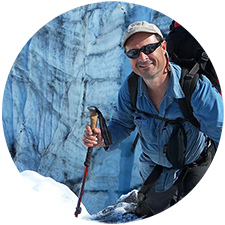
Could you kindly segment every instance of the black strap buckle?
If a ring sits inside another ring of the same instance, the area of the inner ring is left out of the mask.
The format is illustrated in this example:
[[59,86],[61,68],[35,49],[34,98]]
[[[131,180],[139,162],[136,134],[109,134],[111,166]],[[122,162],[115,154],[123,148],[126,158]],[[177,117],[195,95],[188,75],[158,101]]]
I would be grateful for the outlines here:
[[203,51],[201,55],[201,61],[203,62],[207,62],[209,59],[208,55],[206,54],[207,53]]

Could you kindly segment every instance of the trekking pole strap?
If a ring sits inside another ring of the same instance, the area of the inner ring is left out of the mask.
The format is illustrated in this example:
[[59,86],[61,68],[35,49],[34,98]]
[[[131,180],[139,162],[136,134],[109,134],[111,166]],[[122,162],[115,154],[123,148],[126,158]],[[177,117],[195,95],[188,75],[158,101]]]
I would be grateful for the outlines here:
[[101,130],[102,138],[103,136],[105,146],[108,146],[112,144],[112,139],[111,134],[107,126],[106,121],[100,110],[96,107],[95,106],[91,106],[87,108],[89,109],[94,110],[99,120],[99,125]]
[[98,113],[99,125],[101,130],[102,138],[103,136],[105,146],[110,146],[112,143],[112,139],[111,134],[107,126],[106,121],[100,110],[96,108],[96,112]]

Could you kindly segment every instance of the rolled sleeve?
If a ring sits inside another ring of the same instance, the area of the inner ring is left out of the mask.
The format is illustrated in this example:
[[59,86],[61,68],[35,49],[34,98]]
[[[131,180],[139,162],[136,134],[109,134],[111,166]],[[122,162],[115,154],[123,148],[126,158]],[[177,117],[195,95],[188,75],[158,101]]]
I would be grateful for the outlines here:
[[193,109],[193,113],[196,118],[200,123],[200,130],[204,133],[214,141],[217,147],[218,147],[219,142],[221,135],[223,123],[224,111],[222,96],[220,94],[212,85],[210,81],[204,76],[200,76],[199,82],[198,82],[195,90],[193,93],[191,102]]

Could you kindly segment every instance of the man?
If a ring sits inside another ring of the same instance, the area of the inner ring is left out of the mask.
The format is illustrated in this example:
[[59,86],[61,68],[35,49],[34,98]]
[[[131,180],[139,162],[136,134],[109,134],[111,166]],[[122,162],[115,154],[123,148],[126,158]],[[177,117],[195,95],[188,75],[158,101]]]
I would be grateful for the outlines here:
[[[201,75],[192,96],[191,101],[194,116],[200,123],[200,130],[187,121],[182,124],[185,130],[187,137],[187,147],[185,159],[185,165],[192,165],[182,179],[179,179],[183,170],[174,168],[166,157],[165,148],[173,131],[174,126],[156,118],[149,117],[142,113],[136,111],[132,108],[128,86],[128,77],[119,91],[117,110],[108,127],[111,133],[113,142],[112,146],[105,146],[100,129],[96,128],[93,132],[98,136],[93,136],[91,129],[88,125],[84,134],[83,144],[89,147],[106,147],[107,151],[113,150],[121,141],[128,137],[133,130],[137,127],[140,137],[143,152],[140,157],[140,171],[143,181],[147,179],[157,165],[163,166],[162,172],[152,188],[149,190],[144,204],[138,206],[136,212],[140,216],[146,215],[150,216],[158,213],[169,207],[178,189],[178,180],[182,180],[182,196],[184,196],[192,190],[202,177],[208,168],[211,162],[213,157],[203,157],[203,153],[208,154],[208,137],[212,139],[217,147],[219,142],[222,128],[223,118],[223,104],[221,96],[206,77]],[[183,117],[177,100],[185,97],[179,82],[181,74],[181,67],[169,62],[169,58],[166,49],[166,43],[160,30],[153,24],[142,21],[131,24],[125,32],[123,40],[123,45],[126,54],[129,58],[133,72],[139,75],[138,82],[137,100],[136,105],[139,110],[165,118],[169,120],[175,120]]]

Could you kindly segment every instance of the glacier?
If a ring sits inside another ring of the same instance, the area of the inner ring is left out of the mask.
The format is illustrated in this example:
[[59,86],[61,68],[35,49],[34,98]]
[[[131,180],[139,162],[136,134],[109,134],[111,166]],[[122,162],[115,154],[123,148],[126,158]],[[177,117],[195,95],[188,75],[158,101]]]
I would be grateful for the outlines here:
[[[68,186],[74,193],[78,195],[84,168],[83,164],[87,149],[82,143],[82,138],[85,127],[89,122],[88,106],[94,105],[100,109],[108,122],[116,110],[117,94],[122,83],[131,71],[129,61],[126,57],[121,46],[123,32],[130,23],[141,20],[145,20],[156,24],[162,31],[165,37],[168,32],[172,19],[158,11],[136,4],[121,2],[101,2],[78,7],[58,16],[46,24],[31,37],[20,52],[12,67],[5,86],[2,109],[3,128],[7,145],[15,164],[20,172],[27,170],[35,171],[44,176],[49,177]],[[139,142],[133,154],[130,150],[135,135],[135,131],[131,136],[122,143],[112,152],[107,152],[103,149],[99,148],[94,149],[90,167],[85,187],[83,202],[89,214],[94,214],[115,202],[121,195],[139,187],[142,181],[139,175],[138,160],[141,151]]]

